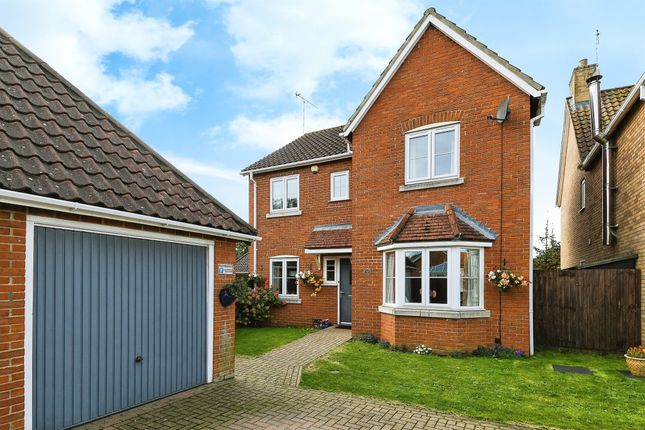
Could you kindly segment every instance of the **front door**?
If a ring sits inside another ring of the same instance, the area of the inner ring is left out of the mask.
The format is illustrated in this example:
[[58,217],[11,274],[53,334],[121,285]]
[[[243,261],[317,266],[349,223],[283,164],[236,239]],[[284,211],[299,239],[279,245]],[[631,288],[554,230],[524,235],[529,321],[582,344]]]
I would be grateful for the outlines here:
[[352,321],[352,277],[351,260],[348,258],[342,258],[340,261],[340,275],[339,298],[339,324],[344,325],[351,325]]

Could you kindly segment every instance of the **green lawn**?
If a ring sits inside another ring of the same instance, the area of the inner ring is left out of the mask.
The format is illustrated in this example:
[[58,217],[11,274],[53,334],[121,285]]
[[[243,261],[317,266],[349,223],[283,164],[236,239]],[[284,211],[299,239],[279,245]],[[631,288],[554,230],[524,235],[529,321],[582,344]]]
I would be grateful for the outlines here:
[[240,355],[249,356],[258,356],[283,345],[298,339],[312,332],[314,330],[309,328],[289,327],[264,327],[260,328],[236,328],[236,353]]
[[[331,391],[340,391],[422,405],[439,410],[498,421],[530,423],[564,428],[583,429],[645,429],[645,380],[630,379],[616,372],[627,368],[622,357],[574,353],[543,352],[531,358],[506,360],[481,357],[456,358],[393,352],[371,344],[356,341],[344,345],[327,356],[315,362],[306,369],[302,378],[302,386]],[[595,376],[557,373],[552,370],[551,364],[585,366],[594,372]]]

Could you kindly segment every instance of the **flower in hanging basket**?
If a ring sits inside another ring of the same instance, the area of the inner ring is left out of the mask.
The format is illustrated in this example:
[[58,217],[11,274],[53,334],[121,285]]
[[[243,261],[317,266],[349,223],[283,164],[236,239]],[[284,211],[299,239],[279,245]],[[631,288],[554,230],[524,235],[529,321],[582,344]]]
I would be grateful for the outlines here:
[[323,282],[323,278],[319,275],[309,270],[297,273],[297,279],[301,285],[312,287],[313,291],[310,296],[316,296],[318,292],[320,292],[322,288]]
[[496,286],[500,291],[508,291],[513,288],[522,287],[528,286],[528,281],[523,275],[519,275],[509,270],[505,269],[498,269],[489,272],[488,277],[489,282]]

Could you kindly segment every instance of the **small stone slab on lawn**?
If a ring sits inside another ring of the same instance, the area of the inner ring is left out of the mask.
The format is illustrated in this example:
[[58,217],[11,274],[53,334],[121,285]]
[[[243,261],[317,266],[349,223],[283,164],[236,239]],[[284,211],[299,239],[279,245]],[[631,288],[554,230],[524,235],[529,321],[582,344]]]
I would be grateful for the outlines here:
[[619,370],[619,372],[627,377],[635,379],[645,380],[645,376],[640,376],[632,374],[629,370]]
[[585,367],[571,366],[553,364],[552,366],[554,371],[564,373],[572,373],[589,375],[593,375],[592,371]]

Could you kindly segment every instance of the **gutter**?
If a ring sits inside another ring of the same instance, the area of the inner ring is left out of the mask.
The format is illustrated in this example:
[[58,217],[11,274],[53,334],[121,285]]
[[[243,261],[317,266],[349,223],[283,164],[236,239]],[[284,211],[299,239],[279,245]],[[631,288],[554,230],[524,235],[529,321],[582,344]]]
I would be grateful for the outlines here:
[[100,207],[30,194],[0,189],[0,203],[43,209],[59,212],[70,213],[92,217],[103,218],[132,223],[177,230],[192,233],[209,235],[231,239],[247,241],[258,241],[262,239],[257,236],[183,222],[171,220],[145,215],[126,212],[118,210]]
[[530,120],[530,196],[529,206],[530,214],[529,257],[530,255],[529,262],[529,354],[530,356],[534,355],[534,311],[533,288],[533,212],[532,214],[534,195],[534,168],[533,164],[534,160],[534,144],[535,140],[534,135],[534,129],[540,122],[544,115],[543,111],[537,116],[531,119]]
[[322,163],[345,159],[352,158],[352,153],[350,150],[349,152],[335,155],[305,160],[262,168],[254,169],[250,169],[241,171],[241,175],[245,176],[254,173],[256,174],[298,167],[305,166],[313,164]]

